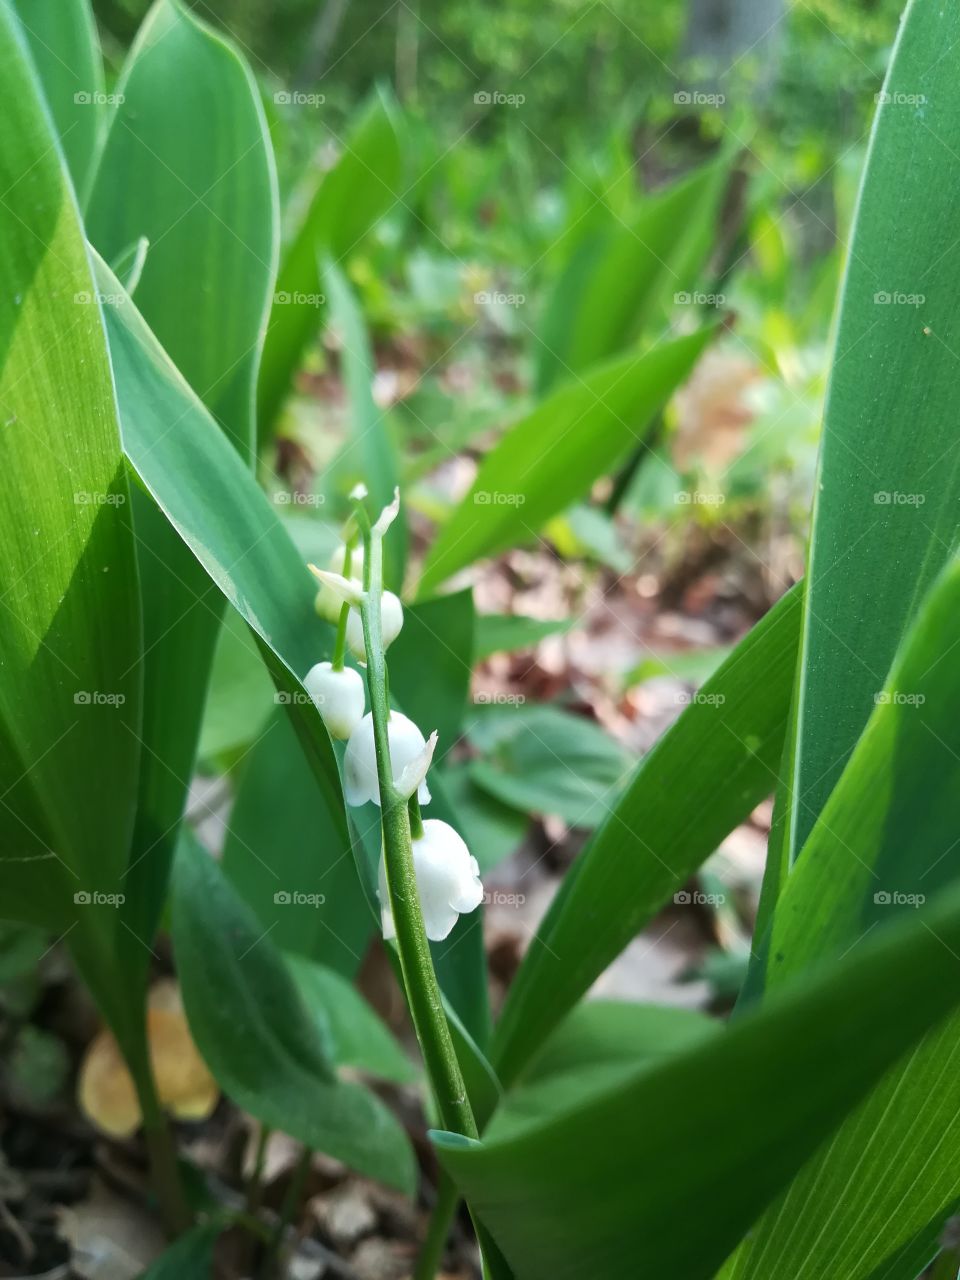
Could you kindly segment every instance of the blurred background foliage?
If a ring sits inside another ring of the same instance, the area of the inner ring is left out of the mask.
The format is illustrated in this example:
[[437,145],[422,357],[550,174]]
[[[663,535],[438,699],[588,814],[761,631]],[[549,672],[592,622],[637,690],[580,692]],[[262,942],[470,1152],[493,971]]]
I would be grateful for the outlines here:
[[[347,0],[193,0],[196,15],[228,31],[244,50],[259,83],[277,154],[285,241],[294,241],[321,178],[348,146],[357,121],[377,93],[387,102],[401,144],[399,182],[384,174],[396,197],[368,235],[334,250],[369,331],[376,401],[405,460],[401,480],[418,483],[413,506],[441,520],[459,483],[436,475],[455,453],[483,449],[490,424],[503,423],[534,402],[564,269],[587,241],[633,225],[648,195],[718,154],[730,157],[732,171],[712,252],[687,303],[660,319],[683,333],[712,310],[726,317],[724,331],[617,486],[547,531],[556,549],[621,572],[645,540],[658,542],[660,559],[709,562],[732,537],[755,551],[767,579],[755,604],[762,608],[797,575],[813,478],[833,304],[870,122],[898,19],[899,1],[690,0],[660,4],[614,0],[494,3]],[[343,317],[325,315],[304,351],[296,395],[284,408],[275,443],[260,462],[282,484],[314,489],[355,409],[340,396]],[[95,0],[107,60],[117,71],[149,0]],[[702,491],[719,499],[685,504],[679,493]]]

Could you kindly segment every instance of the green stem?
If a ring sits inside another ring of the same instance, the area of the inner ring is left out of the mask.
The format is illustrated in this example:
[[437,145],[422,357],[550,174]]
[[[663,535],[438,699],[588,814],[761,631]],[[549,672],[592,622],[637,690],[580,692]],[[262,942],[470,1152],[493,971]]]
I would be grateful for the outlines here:
[[459,1200],[459,1194],[455,1185],[447,1175],[443,1174],[437,1189],[437,1198],[430,1219],[426,1236],[418,1258],[412,1280],[434,1280],[442,1264],[446,1244]]
[[152,1072],[148,1066],[146,1071],[137,1071],[133,1073],[143,1120],[144,1136],[149,1158],[152,1182],[160,1207],[161,1214],[168,1232],[175,1237],[192,1227],[193,1215],[184,1195],[176,1151],[168,1119],[159,1101]]
[[398,954],[410,1012],[444,1128],[472,1138],[477,1137],[477,1129],[445,1015],[422,916],[413,863],[410,821],[407,804],[394,785],[389,751],[387,677],[381,629],[382,541],[379,533],[370,533],[368,523],[364,523],[365,562],[364,567],[364,598],[361,611],[367,660],[367,677],[373,723],[380,796],[387,886],[396,933]]
[[414,840],[421,839],[424,833],[419,799],[416,791],[409,798],[407,806],[411,835]]
[[260,1274],[263,1280],[268,1280],[278,1268],[285,1233],[301,1200],[305,1184],[310,1170],[313,1152],[310,1148],[304,1146],[287,1188],[281,1207],[278,1221],[272,1234],[260,1268]]
[[[341,609],[338,621],[332,665],[333,671],[341,671],[344,665],[346,644],[346,630],[350,606],[345,602]],[[356,539],[355,533],[345,542],[345,552],[343,570],[343,576],[348,579],[351,575],[353,552]]]
[[267,1147],[272,1130],[268,1125],[260,1124],[253,1168],[247,1190],[246,1204],[247,1214],[256,1215],[261,1205],[263,1186],[263,1178]]

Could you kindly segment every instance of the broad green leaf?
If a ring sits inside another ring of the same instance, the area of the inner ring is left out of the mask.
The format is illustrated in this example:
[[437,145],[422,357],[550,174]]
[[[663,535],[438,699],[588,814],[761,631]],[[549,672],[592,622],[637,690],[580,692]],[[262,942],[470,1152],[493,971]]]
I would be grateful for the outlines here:
[[[144,410],[135,420],[123,421],[123,444],[128,459],[152,497],[222,593],[253,629],[278,691],[284,697],[315,777],[330,800],[332,814],[342,802],[339,758],[301,682],[309,668],[332,653],[332,629],[320,621],[314,609],[315,586],[286,529],[266,497],[208,413],[171,364],[131,301],[104,308],[115,374]],[[478,1041],[484,1044],[490,1032],[482,944],[482,912],[465,917],[447,940],[433,948],[442,987]],[[379,836],[374,814],[358,809],[351,815],[362,840],[354,840],[354,856],[368,884],[379,856]],[[434,788],[434,814],[457,826],[456,816],[444,801],[441,780]],[[102,293],[123,296],[118,283],[101,261],[97,267]]]
[[561,1111],[578,1105],[580,1101],[635,1075],[639,1065],[653,1065],[719,1031],[719,1023],[691,1010],[608,1000],[585,1001],[575,1008],[547,1040],[520,1080],[504,1099],[483,1135],[485,1140],[498,1140],[555,1117]]
[[335,165],[322,175],[302,222],[281,263],[270,320],[258,392],[260,431],[266,435],[274,424],[308,344],[320,325],[324,302],[318,264],[322,256],[330,255],[339,265],[358,247],[374,225],[402,197],[401,156],[394,118],[394,108],[382,92],[376,92],[342,141],[342,151]]
[[137,290],[137,306],[178,368],[246,458],[252,454],[255,439],[254,396],[261,344],[276,266],[276,187],[272,153],[256,85],[247,66],[235,49],[176,0],[156,0],[126,61],[117,89],[124,99],[115,111],[98,167],[87,219],[89,237],[101,255],[111,262],[143,236],[150,244]]
[[475,617],[471,590],[465,590],[404,606],[404,627],[387,654],[391,688],[408,715],[428,734],[435,729],[440,733],[435,760],[442,761],[460,736],[472,673]]
[[5,193],[0,209],[0,469],[4,479],[1,506],[0,629],[0,870],[4,914],[68,933],[101,1000],[110,984],[107,959],[117,903],[97,896],[122,894],[134,812],[139,749],[141,632],[129,498],[103,327],[72,189],[54,143],[25,44],[10,7],[0,5],[0,187]]
[[[778,986],[833,956],[844,954],[896,914],[908,914],[957,879],[956,799],[960,785],[960,667],[949,658],[960,614],[960,564],[947,569],[924,605],[862,737],[782,891],[763,950],[768,988]],[[952,1152],[960,1130],[960,1094],[955,1063],[960,1041],[960,1019],[954,1017],[920,1044],[910,1058],[891,1072],[757,1227],[733,1274],[739,1279],[759,1280],[785,1268],[791,1276],[863,1280],[931,1223],[925,1245],[932,1256],[941,1224],[960,1195],[960,1180]]]
[[507,1084],[549,1032],[665,901],[773,787],[788,714],[799,632],[800,590],[795,587],[750,632],[640,764],[622,798],[573,867],[539,929],[513,983],[496,1032],[494,1064]]
[[[149,243],[137,284],[137,305],[161,343],[244,458],[250,457],[254,439],[254,389],[275,259],[276,201],[273,161],[257,91],[249,70],[234,49],[175,0],[156,0],[128,57],[117,89],[120,97],[99,163],[88,216],[89,237],[103,256],[112,260],[144,240]],[[138,938],[149,939],[157,925],[195,759],[208,678],[223,608],[221,595],[154,503],[137,491],[134,510],[142,586],[145,658],[142,775],[124,922]],[[122,428],[157,437],[171,428],[162,406],[146,403],[141,387],[115,358]],[[129,963],[145,969],[151,955],[124,928],[118,935],[131,956]]]
[[223,856],[224,871],[280,949],[300,953],[349,977],[356,973],[376,923],[360,886],[341,812],[331,812],[330,803],[311,770],[286,711],[281,707],[268,723],[242,765],[235,802],[231,812]]
[[230,757],[248,748],[262,733],[275,702],[275,688],[248,627],[236,610],[227,610],[219,633],[208,685],[199,745],[200,760]]
[[[378,511],[392,501],[399,477],[394,441],[383,411],[373,399],[375,362],[362,311],[345,275],[331,257],[324,257],[321,277],[329,307],[329,319],[340,341],[341,357],[341,375],[345,385],[349,417],[347,439],[324,477],[324,488],[333,499],[339,498],[346,517],[351,509],[342,499],[360,482],[367,486],[372,507]],[[407,536],[405,508],[391,526],[391,537],[384,542],[384,570],[386,587],[399,592],[403,583]]]
[[140,1276],[138,1280],[208,1280],[213,1273],[215,1247],[220,1234],[229,1226],[226,1222],[214,1219],[195,1226],[166,1249]]
[[710,1279],[758,1215],[889,1066],[960,1001],[960,891],[954,890],[921,917],[898,921],[828,970],[661,1065],[643,1068],[588,1097],[578,1097],[562,1113],[507,1137],[478,1143],[450,1134],[434,1135],[441,1161],[491,1233],[520,1280],[565,1280],[587,1276],[620,1280],[625,1273],[640,1280],[677,1276],[692,1280]]
[[595,480],[613,470],[641,440],[652,416],[689,373],[712,333],[708,328],[694,334],[662,343],[644,354],[618,359],[565,384],[512,426],[482,462],[472,487],[438,534],[427,559],[420,590],[428,591],[477,559],[495,554],[519,543],[531,542],[548,519],[588,492]]
[[330,1058],[338,1066],[349,1066],[388,1080],[409,1084],[417,1079],[418,1073],[414,1064],[376,1013],[351,983],[338,972],[304,958],[290,955],[287,961],[305,1006],[317,1020],[329,1045]]
[[82,202],[88,192],[96,150],[106,110],[114,111],[115,98],[104,94],[103,67],[90,0],[14,0],[16,11],[27,40],[78,198]]
[[541,619],[517,615],[480,614],[476,621],[476,661],[481,662],[495,653],[520,651],[533,648],[543,639],[551,635],[565,632],[574,625],[574,619]]
[[413,1154],[401,1125],[373,1093],[363,1087],[338,1080],[283,959],[259,921],[238,898],[212,858],[187,834],[176,859],[173,881],[173,939],[184,1004],[196,1044],[221,1087],[238,1104],[268,1126],[283,1130],[313,1149],[323,1151],[363,1173],[409,1192],[414,1184]]
[[667,294],[694,297],[682,292],[705,284],[695,276],[710,248],[709,232],[716,219],[729,165],[714,160],[686,178],[644,200],[639,212],[624,220],[608,209],[593,232],[578,242],[552,289],[539,329],[537,391],[542,395],[574,374],[585,374],[590,367],[621,352],[636,338],[644,323],[649,324]]
[[516,706],[490,704],[476,708],[467,727],[467,738],[482,754],[469,765],[469,776],[475,785],[506,805],[524,812],[555,815],[576,826],[595,829],[614,806],[629,772],[630,760],[620,746],[596,723],[555,706],[523,704]]
[[957,194],[960,189],[960,155],[946,142],[960,132],[960,87],[944,51],[960,38],[960,12],[922,0],[913,0],[904,19],[871,138],[842,289],[835,353],[825,409],[818,486],[808,561],[796,749],[791,786],[788,861],[794,862],[848,759],[884,684],[900,641],[927,589],[957,546],[960,517],[960,453],[955,426],[956,351],[960,342],[960,249],[956,235]]

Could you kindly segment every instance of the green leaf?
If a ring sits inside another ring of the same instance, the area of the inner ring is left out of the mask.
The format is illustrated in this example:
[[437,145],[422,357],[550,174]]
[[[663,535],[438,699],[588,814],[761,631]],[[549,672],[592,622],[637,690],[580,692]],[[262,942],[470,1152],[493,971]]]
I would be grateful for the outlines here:
[[332,969],[299,956],[288,956],[287,961],[305,1006],[318,1020],[328,1041],[330,1056],[337,1066],[349,1066],[379,1077],[401,1083],[411,1083],[419,1077],[416,1067],[383,1022],[351,983]]
[[583,374],[592,366],[626,349],[666,296],[704,283],[695,279],[710,248],[712,229],[730,167],[726,161],[712,161],[691,175],[643,201],[639,213],[626,220],[605,209],[600,226],[578,242],[553,287],[540,327],[536,384],[540,396],[574,374]]
[[960,1000],[957,953],[960,949],[960,892],[955,890],[925,916],[897,922],[822,975],[661,1065],[644,1068],[586,1098],[581,1096],[560,1114],[511,1137],[475,1143],[451,1134],[434,1135],[441,1159],[521,1280],[623,1277],[626,1257],[629,1274],[639,1280],[681,1275],[686,1280],[710,1280],[756,1217],[888,1067]]
[[276,268],[277,242],[276,186],[272,152],[257,88],[247,65],[232,46],[175,0],[157,0],[140,30],[117,86],[124,99],[115,111],[98,168],[88,214],[88,236],[109,262],[145,236],[150,245],[137,291],[137,305],[167,353],[246,458],[252,454],[255,439],[254,396],[262,336]]
[[517,615],[480,614],[476,621],[476,648],[475,661],[480,662],[496,653],[521,651],[534,648],[541,640],[551,635],[566,632],[574,625],[574,619],[540,619]]
[[196,1044],[221,1087],[234,1101],[265,1124],[278,1129],[364,1173],[409,1193],[413,1189],[414,1167],[411,1148],[401,1125],[372,1092],[360,1086],[338,1081],[284,961],[260,923],[235,894],[214,861],[188,834],[176,859],[173,881],[173,938],[185,1009]]
[[[117,89],[123,100],[115,112],[98,168],[88,216],[88,234],[105,258],[114,259],[145,239],[149,244],[137,285],[138,307],[165,349],[246,460],[254,442],[254,390],[276,252],[276,198],[272,156],[257,91],[250,72],[235,50],[174,0],[156,0],[128,57]],[[120,942],[131,958],[124,966],[146,968],[151,954],[132,937],[149,940],[156,929],[196,754],[206,690],[223,608],[222,596],[153,502],[137,491],[134,503],[144,616],[144,746],[139,804]],[[171,428],[163,407],[146,401],[140,381],[114,352],[122,430],[156,438]]]
[[460,736],[472,672],[475,618],[472,591],[468,589],[404,606],[404,626],[387,654],[391,688],[406,712],[427,734],[436,728],[439,734],[437,762],[445,758]]
[[103,90],[103,66],[89,0],[14,0],[14,5],[27,40],[78,198],[83,202],[88,191],[94,158],[107,104]]
[[482,462],[473,486],[438,534],[428,556],[420,588],[424,593],[474,561],[534,539],[547,520],[587,492],[596,479],[612,471],[641,440],[652,416],[689,373],[712,333],[706,330],[661,344],[648,352],[619,359],[563,386],[512,426]]
[[[956,799],[960,785],[960,667],[950,659],[944,638],[954,635],[960,603],[960,564],[947,569],[924,605],[862,737],[783,890],[762,952],[768,988],[777,986],[850,949],[898,914],[908,914],[957,879]],[[960,1134],[960,1089],[952,1063],[960,1037],[960,1020],[956,1016],[925,1040],[873,1093],[758,1226],[733,1275],[758,1280],[784,1267],[792,1277],[843,1276],[845,1280],[861,1280],[926,1227],[929,1255],[936,1249],[938,1230],[960,1192],[951,1136]],[[936,1141],[917,1141],[919,1133],[938,1135]]]
[[476,707],[467,729],[468,739],[482,754],[469,765],[469,776],[476,786],[512,808],[531,813],[556,815],[573,825],[591,829],[599,825],[617,799],[631,765],[626,754],[596,723],[555,706],[522,704],[518,706],[492,705]]
[[519,1084],[510,1091],[484,1133],[485,1140],[497,1140],[549,1119],[566,1109],[577,1106],[581,1100],[634,1076],[639,1065],[654,1065],[719,1030],[719,1023],[691,1010],[608,1000],[589,1000],[576,1007],[546,1041],[525,1072]]
[[[122,894],[134,812],[139,747],[141,635],[129,497],[104,334],[72,189],[57,153],[25,46],[10,8],[0,8],[0,187],[5,193],[0,208],[0,413],[0,471],[5,479],[0,524],[3,553],[0,569],[0,792],[0,870],[4,914],[70,933],[74,947],[103,951],[116,919],[116,904],[74,900],[74,894]],[[109,779],[110,803],[104,804],[104,779]]]
[[201,760],[229,757],[250,746],[260,735],[275,704],[275,689],[248,627],[236,610],[227,610],[218,637],[208,686],[199,746]]
[[244,763],[230,820],[223,855],[224,871],[280,949],[299,953],[350,977],[356,973],[376,924],[359,882],[341,812],[331,812],[330,802],[311,771],[286,711],[281,707],[270,720]]
[[[322,264],[322,281],[329,306],[329,318],[339,337],[341,346],[341,372],[346,388],[349,417],[349,436],[324,477],[324,488],[333,498],[341,498],[345,518],[351,510],[342,500],[359,482],[365,484],[369,492],[371,508],[379,510],[392,502],[399,475],[394,442],[383,412],[373,400],[375,361],[361,308],[345,276],[332,258],[325,257]],[[401,510],[391,529],[391,537],[384,542],[384,571],[386,587],[399,592],[403,582],[407,537],[405,508]]]
[[260,430],[267,433],[273,425],[303,357],[304,350],[321,323],[322,297],[318,264],[322,256],[329,255],[339,264],[357,247],[380,218],[395,204],[401,192],[401,155],[394,119],[394,107],[381,91],[374,94],[348,132],[336,165],[322,176],[301,224],[280,266],[258,390]]
[[[794,861],[853,749],[885,681],[899,643],[927,589],[957,546],[960,459],[953,422],[960,323],[960,251],[956,239],[956,194],[960,186],[960,157],[944,142],[960,131],[960,88],[942,52],[960,37],[960,13],[921,1],[908,6],[885,87],[886,99],[878,108],[860,194],[842,290],[835,353],[825,409],[818,487],[809,555],[795,760],[791,781],[788,862]],[[904,108],[902,95],[922,95],[922,106]]]
[[772,788],[781,751],[795,666],[800,618],[800,591],[795,587],[752,630],[640,764],[622,798],[573,867],[539,929],[513,983],[497,1028],[494,1064],[507,1084],[551,1029],[661,906]]
[[215,1247],[218,1239],[227,1226],[224,1221],[212,1220],[195,1226],[166,1249],[140,1276],[138,1280],[208,1280],[213,1273]]

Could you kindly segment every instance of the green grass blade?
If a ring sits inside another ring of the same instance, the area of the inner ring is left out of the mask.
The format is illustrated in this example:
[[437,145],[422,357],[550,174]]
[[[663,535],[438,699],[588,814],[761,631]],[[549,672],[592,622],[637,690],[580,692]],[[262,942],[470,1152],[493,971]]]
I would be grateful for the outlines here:
[[799,632],[801,592],[798,586],[755,627],[703,687],[698,697],[641,763],[624,794],[577,862],[534,938],[512,986],[496,1032],[494,1062],[504,1079],[509,1082],[554,1026],[667,899],[774,786],[789,709]]
[[[960,891],[954,889],[931,911],[896,924],[820,976],[659,1067],[640,1071],[590,1097],[581,1097],[560,1114],[511,1137],[476,1144],[449,1134],[436,1135],[440,1158],[499,1245],[520,1280],[621,1280],[624,1274],[643,1280],[675,1276],[696,1280],[712,1278],[758,1214],[892,1063],[960,1001]],[[776,1276],[795,1275],[777,1264]]]

